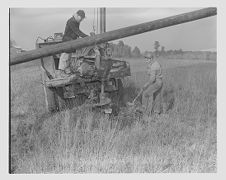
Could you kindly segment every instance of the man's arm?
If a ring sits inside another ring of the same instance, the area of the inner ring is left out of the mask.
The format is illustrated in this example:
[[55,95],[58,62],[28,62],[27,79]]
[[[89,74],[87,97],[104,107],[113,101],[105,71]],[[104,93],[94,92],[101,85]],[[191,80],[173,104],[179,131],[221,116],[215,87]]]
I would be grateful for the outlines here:
[[84,37],[82,38],[89,36],[87,35],[80,30],[78,25],[77,27],[76,24],[72,22],[69,22],[69,26],[76,35],[77,33],[77,36],[82,37]]
[[143,87],[143,91],[145,91],[149,86],[153,84],[156,78],[155,71],[153,70],[152,69],[150,73],[149,76],[150,74],[149,80]]

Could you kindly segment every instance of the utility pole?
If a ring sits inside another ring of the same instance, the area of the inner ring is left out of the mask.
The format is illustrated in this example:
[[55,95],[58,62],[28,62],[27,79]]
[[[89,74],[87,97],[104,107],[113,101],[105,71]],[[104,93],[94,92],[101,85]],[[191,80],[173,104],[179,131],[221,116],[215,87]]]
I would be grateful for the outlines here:
[[101,34],[105,32],[106,32],[106,8],[100,8],[100,34]]

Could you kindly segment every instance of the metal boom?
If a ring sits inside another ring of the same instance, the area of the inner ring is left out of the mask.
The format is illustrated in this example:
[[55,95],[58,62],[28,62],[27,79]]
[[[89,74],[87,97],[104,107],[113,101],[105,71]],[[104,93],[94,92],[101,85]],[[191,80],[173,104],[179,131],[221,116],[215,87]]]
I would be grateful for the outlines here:
[[208,17],[213,16],[217,14],[217,8],[213,7],[209,7],[211,8],[206,8],[194,11],[187,13],[177,15],[161,19],[140,24],[123,28],[116,30],[111,31],[96,35],[92,37],[87,37],[75,40],[52,45],[38,49],[32,50],[18,54],[18,55],[10,57],[10,66],[13,65],[31,61],[40,58],[60,53],[67,51],[72,51],[75,49],[79,49],[85,47],[118,39],[143,33],[159,29],[184,23]]

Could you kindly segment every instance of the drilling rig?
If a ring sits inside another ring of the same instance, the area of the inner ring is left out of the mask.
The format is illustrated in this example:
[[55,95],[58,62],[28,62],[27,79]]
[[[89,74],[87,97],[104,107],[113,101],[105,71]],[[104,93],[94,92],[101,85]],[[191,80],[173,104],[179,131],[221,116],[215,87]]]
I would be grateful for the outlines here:
[[[94,108],[100,108],[106,113],[112,113],[116,115],[119,111],[119,107],[124,105],[123,98],[123,86],[122,79],[127,76],[131,76],[129,63],[118,59],[112,58],[112,50],[108,42],[107,42],[96,45],[87,47],[81,49],[77,49],[75,53],[71,52],[69,61],[70,63],[68,70],[72,73],[68,77],[62,78],[57,78],[57,73],[59,62],[60,54],[54,54],[52,57],[52,69],[50,73],[45,66],[43,58],[41,58],[42,79],[44,90],[46,107],[48,111],[54,111],[72,107],[86,103]],[[53,37],[49,37],[42,42],[36,41],[36,48],[41,48],[55,44],[63,43],[62,42],[63,33],[55,33]],[[106,8],[99,8],[99,30],[98,34],[102,34],[106,32]],[[92,31],[91,36],[96,35]]]

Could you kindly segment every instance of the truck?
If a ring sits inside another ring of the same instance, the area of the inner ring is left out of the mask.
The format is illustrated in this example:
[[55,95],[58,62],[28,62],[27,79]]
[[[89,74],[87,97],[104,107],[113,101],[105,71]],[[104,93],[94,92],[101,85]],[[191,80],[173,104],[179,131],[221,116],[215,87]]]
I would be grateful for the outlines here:
[[[94,108],[100,108],[106,113],[111,113],[115,115],[118,113],[120,107],[125,105],[123,95],[123,86],[122,79],[131,75],[129,63],[125,61],[114,58],[112,58],[112,50],[109,45],[109,43],[103,43],[101,44],[84,48],[71,52],[69,68],[70,74],[68,77],[58,78],[57,74],[59,63],[60,54],[54,54],[52,57],[52,70],[48,72],[42,57],[41,59],[42,79],[44,90],[46,106],[47,110],[51,112],[62,110],[66,108],[71,108],[85,104]],[[43,42],[36,41],[36,48],[41,48],[55,44],[62,43],[63,33],[55,33],[53,37],[43,39]]]

